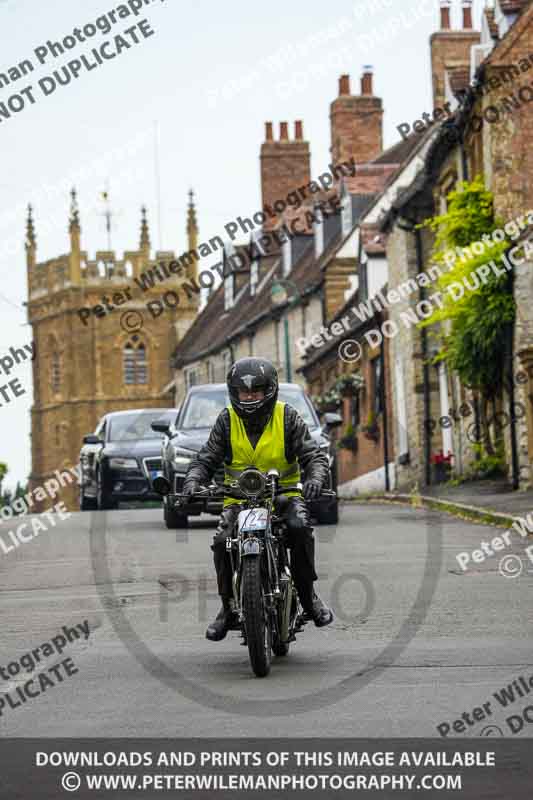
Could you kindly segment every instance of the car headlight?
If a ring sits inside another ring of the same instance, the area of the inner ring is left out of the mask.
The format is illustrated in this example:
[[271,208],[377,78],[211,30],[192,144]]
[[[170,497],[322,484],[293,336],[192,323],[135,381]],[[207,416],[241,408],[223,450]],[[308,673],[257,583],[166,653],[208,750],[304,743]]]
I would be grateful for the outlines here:
[[113,457],[109,459],[109,467],[113,469],[138,469],[138,464],[136,459],[131,458]]
[[188,466],[191,461],[197,454],[195,451],[190,451],[185,449],[177,448],[175,451],[173,459],[173,463],[177,468],[181,467]]

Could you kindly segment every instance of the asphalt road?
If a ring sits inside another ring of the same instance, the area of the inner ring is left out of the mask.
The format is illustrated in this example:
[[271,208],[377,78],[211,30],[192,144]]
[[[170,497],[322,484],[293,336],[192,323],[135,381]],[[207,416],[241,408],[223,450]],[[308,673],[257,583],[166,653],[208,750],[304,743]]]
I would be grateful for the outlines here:
[[[58,635],[63,627],[89,622],[90,638],[68,644],[60,658],[56,653],[45,661],[46,668],[70,656],[78,671],[16,708],[4,707],[0,722],[3,736],[180,736],[219,737],[242,736],[436,736],[439,723],[450,722],[491,700],[490,713],[454,735],[480,735],[490,723],[511,737],[505,718],[533,701],[519,697],[510,710],[499,707],[492,694],[520,676],[533,676],[533,656],[531,652],[533,568],[524,554],[525,544],[515,535],[509,548],[462,574],[455,556],[495,537],[500,531],[435,512],[393,505],[342,505],[339,525],[316,528],[321,595],[336,609],[336,623],[322,630],[308,624],[286,659],[275,659],[268,679],[255,679],[236,632],[219,644],[205,640],[205,625],[218,609],[210,547],[214,518],[194,521],[187,532],[166,531],[159,508],[76,514],[10,553],[0,555],[0,665],[4,666]],[[523,573],[517,578],[504,578],[497,569],[500,556],[512,553],[522,556]],[[0,691],[13,693],[32,676],[23,671],[7,682],[0,680]],[[533,725],[526,723],[519,735],[531,736]],[[10,526],[1,524],[0,535],[5,537]]]

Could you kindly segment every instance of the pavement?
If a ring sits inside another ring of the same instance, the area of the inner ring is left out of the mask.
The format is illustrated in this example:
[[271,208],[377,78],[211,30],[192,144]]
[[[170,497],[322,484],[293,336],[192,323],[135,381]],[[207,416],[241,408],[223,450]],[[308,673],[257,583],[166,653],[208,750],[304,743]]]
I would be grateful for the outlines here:
[[[387,493],[379,492],[349,499],[359,502],[378,500],[395,501],[417,505],[421,504],[429,508],[436,508],[502,526],[510,525],[519,517],[524,517],[533,512],[533,490],[515,491],[504,481],[485,480],[466,482],[456,487],[445,483],[423,488],[420,493],[416,492],[409,494],[396,491]],[[533,534],[533,518],[530,530]]]
[[[90,636],[66,643],[60,657],[54,651],[37,669],[53,669],[62,660],[71,659],[70,667],[49,675],[53,685],[33,683],[34,698],[1,708],[0,726],[3,737],[232,737],[275,736],[366,737],[439,737],[439,725],[456,737],[486,735],[487,725],[500,736],[529,737],[533,729],[526,720],[515,736],[506,718],[520,714],[530,700],[522,694],[506,709],[492,695],[523,675],[526,681],[533,675],[531,597],[533,586],[533,564],[520,537],[514,535],[504,553],[514,557],[515,569],[508,575],[501,570],[500,553],[461,571],[456,555],[479,548],[481,540],[494,536],[494,530],[435,510],[391,504],[341,504],[339,525],[316,527],[319,592],[337,613],[335,623],[320,630],[308,624],[286,658],[275,658],[268,678],[255,679],[237,632],[218,644],[205,640],[205,627],[218,608],[210,546],[216,519],[202,516],[185,531],[166,531],[160,509],[78,513],[0,558],[0,666],[5,667],[59,635],[63,629],[88,622]],[[0,700],[9,692],[16,703],[18,690],[37,673],[26,668],[7,682],[0,678]],[[10,526],[1,523],[0,536],[6,536]],[[472,709],[482,708],[474,720]]]

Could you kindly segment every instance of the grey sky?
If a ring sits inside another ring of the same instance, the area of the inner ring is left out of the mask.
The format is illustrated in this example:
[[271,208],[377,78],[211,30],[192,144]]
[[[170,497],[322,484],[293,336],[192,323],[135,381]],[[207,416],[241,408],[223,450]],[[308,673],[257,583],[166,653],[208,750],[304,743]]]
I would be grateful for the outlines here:
[[[247,215],[260,208],[259,153],[266,120],[283,121],[301,119],[312,149],[312,170],[316,176],[329,164],[329,104],[337,94],[338,76],[345,71],[352,75],[352,91],[358,92],[362,64],[374,65],[374,92],[384,99],[386,147],[399,139],[395,126],[431,110],[429,34],[438,28],[438,0],[337,0],[329,6],[318,0],[261,4],[238,0],[223,4],[211,1],[156,0],[136,17],[119,20],[108,35],[100,34],[40,66],[33,49],[64,37],[122,4],[110,0],[47,0],[0,0],[1,73],[29,57],[36,71],[0,91],[0,103],[32,83],[37,102],[0,124],[2,170],[0,180],[0,259],[1,357],[12,347],[32,341],[23,303],[26,297],[23,206],[34,202],[39,261],[67,251],[68,183],[77,175],[83,247],[92,253],[107,246],[99,196],[108,179],[115,216],[113,247],[120,252],[138,247],[141,204],[148,206],[153,248],[158,248],[154,167],[154,122],[159,123],[162,203],[162,248],[180,252],[186,247],[185,226],[188,187],[195,189],[201,241],[223,232],[224,224],[238,215]],[[19,377],[29,393],[0,409],[2,438],[1,459],[11,467],[7,485],[26,478],[30,468],[31,371],[28,364],[19,366],[10,377]],[[156,33],[90,72],[83,69],[78,78],[46,98],[36,86],[39,79],[145,18]],[[482,0],[476,0],[473,19],[478,22]],[[64,191],[54,194],[53,188],[64,184]]]

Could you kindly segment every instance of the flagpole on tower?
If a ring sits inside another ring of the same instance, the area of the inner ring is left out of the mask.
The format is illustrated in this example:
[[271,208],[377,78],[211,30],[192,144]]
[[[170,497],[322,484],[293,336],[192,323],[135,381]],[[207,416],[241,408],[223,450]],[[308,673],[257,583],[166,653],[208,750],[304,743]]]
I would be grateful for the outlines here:
[[155,181],[156,188],[157,210],[158,241],[159,249],[160,251],[162,248],[161,211],[161,188],[160,165],[160,136],[159,121],[154,121],[154,159]]
[[106,184],[106,189],[102,193],[102,198],[104,202],[105,209],[102,215],[105,219],[106,224],[107,238],[108,251],[112,250],[111,232],[112,222],[112,213],[110,205],[109,190],[109,182],[107,179]]

